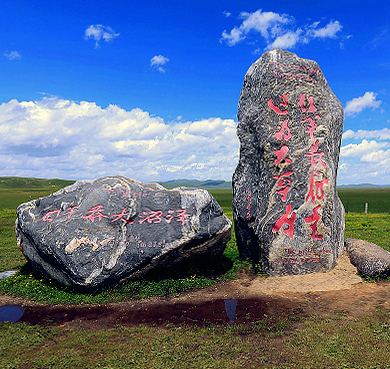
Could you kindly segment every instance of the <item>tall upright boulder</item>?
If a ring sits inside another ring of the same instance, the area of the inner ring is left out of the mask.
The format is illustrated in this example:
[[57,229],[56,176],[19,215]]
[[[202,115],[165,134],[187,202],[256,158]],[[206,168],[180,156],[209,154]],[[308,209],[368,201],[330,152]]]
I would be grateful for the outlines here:
[[309,273],[332,270],[343,249],[344,239],[344,210],[336,189],[336,180],[343,124],[343,112],[342,105],[331,90],[317,62],[300,58],[295,54],[279,49],[275,49],[266,53],[249,68],[245,78],[238,105],[238,125],[237,132],[240,143],[240,159],[233,176],[233,213],[237,243],[241,255],[261,264],[263,271],[272,276]]

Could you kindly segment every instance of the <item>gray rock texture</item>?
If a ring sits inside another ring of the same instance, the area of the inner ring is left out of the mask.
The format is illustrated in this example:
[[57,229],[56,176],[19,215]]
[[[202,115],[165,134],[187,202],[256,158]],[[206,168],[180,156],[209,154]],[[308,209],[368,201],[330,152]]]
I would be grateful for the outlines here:
[[342,105],[330,89],[322,72],[316,62],[300,58],[294,54],[280,49],[275,49],[266,53],[250,67],[245,77],[239,101],[237,134],[240,142],[240,159],[233,176],[233,213],[237,243],[241,256],[260,262],[264,271],[272,276],[309,273],[332,270],[343,249],[344,241],[344,210],[336,189],[336,180],[343,123],[343,112]]
[[224,250],[231,233],[231,222],[223,213],[221,208],[216,201],[206,190],[189,188],[179,188],[167,190],[157,183],[142,183],[128,178],[118,177],[106,177],[91,181],[79,181],[49,196],[28,202],[18,207],[15,227],[19,247],[28,261],[40,272],[68,286],[84,288],[95,288],[110,285],[130,277],[134,278],[157,267],[169,267],[181,261],[199,257],[215,257],[220,255]]
[[361,273],[370,276],[374,276],[384,274],[390,274],[390,253],[379,246],[373,243],[361,240],[349,238],[345,240],[345,247],[351,262],[357,269]]

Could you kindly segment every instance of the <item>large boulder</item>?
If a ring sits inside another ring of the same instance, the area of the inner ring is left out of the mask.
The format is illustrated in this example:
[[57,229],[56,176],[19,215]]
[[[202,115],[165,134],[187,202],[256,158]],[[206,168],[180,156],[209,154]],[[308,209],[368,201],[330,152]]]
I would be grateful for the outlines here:
[[361,240],[349,238],[345,240],[345,247],[351,262],[357,269],[361,273],[369,276],[373,276],[385,274],[390,274],[390,253],[379,246],[373,243]]
[[231,222],[223,213],[221,208],[216,201],[206,190],[189,188],[179,188],[168,190],[156,183],[142,183],[128,178],[118,177],[106,177],[91,181],[79,181],[49,196],[20,205],[17,211],[16,230],[19,247],[28,261],[40,272],[68,286],[87,288],[94,288],[110,285],[126,278],[139,276],[157,267],[167,267],[184,260],[199,257],[215,257],[221,254],[230,238]]
[[238,125],[237,132],[240,143],[240,159],[233,176],[233,213],[237,243],[241,256],[260,262],[264,272],[272,276],[328,271],[332,269],[343,249],[344,239],[344,210],[336,189],[336,180],[343,125],[343,112],[342,105],[330,89],[322,72],[316,62],[300,58],[294,54],[280,49],[275,49],[266,53],[250,67],[246,74],[238,105]]

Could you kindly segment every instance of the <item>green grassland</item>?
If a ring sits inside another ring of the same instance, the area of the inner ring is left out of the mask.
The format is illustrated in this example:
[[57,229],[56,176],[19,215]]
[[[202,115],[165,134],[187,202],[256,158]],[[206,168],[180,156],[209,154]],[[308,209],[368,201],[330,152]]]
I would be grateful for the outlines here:
[[75,182],[73,181],[62,180],[56,179],[40,179],[32,178],[10,177],[0,177],[0,210],[9,209],[16,209],[21,204],[40,197],[43,197]]
[[[250,269],[250,263],[239,259],[238,251],[235,242],[234,230],[223,256],[218,262],[207,262],[203,261],[188,263],[168,272],[159,270],[137,281],[129,281],[117,287],[106,288],[92,293],[80,293],[41,278],[26,262],[24,257],[17,247],[14,226],[17,206],[21,203],[39,197],[45,196],[73,182],[70,181],[52,180],[40,180],[16,178],[5,178],[0,186],[0,272],[6,270],[19,270],[16,275],[5,280],[0,280],[0,292],[24,296],[33,300],[51,303],[102,303],[119,301],[135,298],[145,298],[155,295],[173,295],[185,290],[209,286],[219,281],[235,278],[235,271],[245,268]],[[390,196],[390,188],[371,188],[369,189],[343,189],[339,191],[342,201],[363,211],[346,214],[346,228],[345,237],[364,239],[377,244],[390,252],[390,213],[384,212]],[[211,190],[211,192],[223,209],[225,214],[232,220],[232,190]],[[371,204],[370,209],[378,209],[376,214],[364,214],[364,204],[367,200]]]
[[[77,327],[63,326],[42,327],[20,323],[0,323],[0,368],[10,369],[103,368],[107,369],[132,368],[336,368],[388,368],[390,360],[390,310],[377,305],[376,310],[363,316],[351,317],[341,311],[331,311],[325,316],[309,310],[306,314],[289,315],[282,312],[277,315],[270,314],[258,321],[248,320],[246,324],[197,327],[193,326],[152,326],[142,325],[131,327],[102,328],[89,330]],[[134,299],[147,298],[154,295],[173,295],[189,289],[200,288],[235,277],[235,271],[245,269],[250,270],[250,264],[239,259],[233,232],[223,257],[216,263],[188,264],[163,276],[152,275],[137,281],[129,281],[119,286],[90,293],[79,293],[43,279],[30,268],[16,245],[14,226],[17,205],[33,198],[44,196],[58,189],[66,183],[44,182],[37,186],[20,182],[20,187],[0,186],[0,271],[14,269],[20,271],[13,277],[0,281],[0,292],[50,304],[67,304],[104,303]],[[349,212],[346,216],[346,237],[359,238],[373,242],[390,251],[390,213],[388,205],[390,189],[375,189],[343,189],[338,192],[344,204],[349,201]],[[231,190],[212,190],[213,194],[228,217],[232,219]],[[369,202],[369,214],[364,214],[364,202]]]
[[339,196],[344,206],[346,213],[364,213],[365,209],[365,204],[368,203],[368,213],[390,213],[390,187],[373,187],[371,188],[339,188],[338,191]]
[[24,324],[0,323],[0,342],[1,346],[0,365],[1,369],[72,369],[76,368],[93,369],[158,368],[162,369],[237,368],[254,368],[338,369],[342,368],[379,369],[389,368],[390,356],[389,350],[390,338],[389,312],[379,308],[373,314],[352,319],[335,312],[326,316],[311,315],[307,318],[270,315],[261,320],[233,326],[196,327],[171,325],[152,327],[144,325],[129,327],[104,328],[96,330],[87,330],[68,327],[49,327],[31,326]]

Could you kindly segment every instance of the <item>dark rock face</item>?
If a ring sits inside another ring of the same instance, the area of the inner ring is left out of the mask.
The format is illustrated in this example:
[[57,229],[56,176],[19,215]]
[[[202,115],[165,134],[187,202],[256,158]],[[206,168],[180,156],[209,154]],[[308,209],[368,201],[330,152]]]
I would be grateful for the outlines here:
[[237,132],[240,142],[240,160],[233,176],[233,212],[237,243],[241,256],[260,262],[264,271],[272,276],[307,273],[332,270],[343,249],[344,223],[344,209],[335,189],[343,122],[343,107],[329,87],[319,66],[313,61],[299,58],[294,54],[276,48],[266,53],[248,69],[238,104],[238,125]]
[[377,245],[366,241],[349,238],[345,240],[345,248],[349,256],[351,262],[357,269],[361,273],[370,276],[374,276],[384,274],[390,274],[390,253]]
[[223,213],[217,202],[206,190],[187,188],[177,188],[169,191],[155,183],[143,183],[124,177],[106,177],[91,181],[80,181],[49,196],[20,205],[17,211],[16,230],[19,248],[31,264],[44,274],[66,285],[85,288],[94,288],[109,285],[130,277],[136,277],[158,266],[169,266],[186,259],[203,256],[210,257],[219,256],[224,250],[227,242],[230,238],[231,222]]

